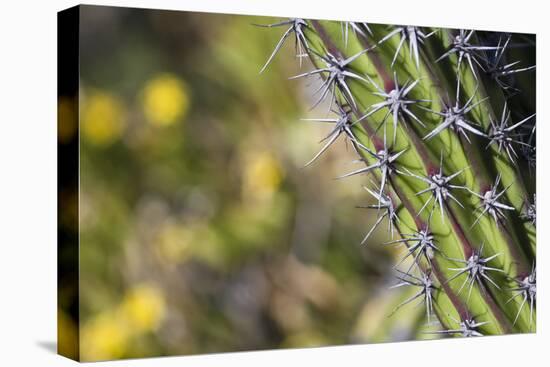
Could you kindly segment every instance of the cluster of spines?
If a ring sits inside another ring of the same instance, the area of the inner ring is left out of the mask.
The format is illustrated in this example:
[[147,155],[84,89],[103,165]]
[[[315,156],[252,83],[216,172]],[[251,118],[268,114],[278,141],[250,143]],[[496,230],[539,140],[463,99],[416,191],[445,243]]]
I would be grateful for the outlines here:
[[[478,98],[477,93],[481,80],[481,74],[494,80],[507,98],[521,91],[510,84],[510,77],[518,73],[533,70],[534,66],[518,67],[518,61],[506,61],[506,51],[511,46],[511,35],[498,34],[498,43],[493,45],[479,44],[474,31],[460,30],[454,34],[443,53],[430,62],[432,69],[455,55],[453,80],[456,86],[454,103],[448,98],[443,100],[440,111],[430,109],[430,99],[409,97],[409,93],[420,83],[420,78],[400,82],[395,71],[392,78],[386,77],[382,86],[378,85],[373,78],[354,69],[352,65],[360,56],[374,54],[394,37],[400,36],[389,68],[394,69],[399,56],[406,44],[409,49],[409,58],[418,69],[427,54],[421,49],[427,40],[442,30],[427,31],[420,27],[410,26],[394,26],[376,41],[372,30],[366,23],[340,22],[343,51],[325,43],[327,34],[319,34],[320,47],[313,47],[308,39],[310,34],[325,33],[318,21],[291,19],[267,27],[283,25],[289,26],[261,71],[263,72],[292,33],[295,37],[296,54],[301,64],[304,57],[310,57],[315,69],[290,78],[322,76],[321,86],[315,91],[316,98],[312,109],[328,99],[329,109],[335,112],[336,118],[322,118],[309,120],[334,124],[322,148],[307,165],[313,163],[342,135],[350,140],[366,166],[340,177],[372,173],[379,186],[374,190],[364,187],[377,203],[366,207],[378,210],[377,219],[363,240],[364,244],[383,219],[388,220],[388,231],[393,239],[395,226],[399,229],[401,239],[386,242],[406,245],[406,253],[399,265],[409,257],[413,260],[407,271],[398,270],[399,286],[409,285],[419,287],[420,291],[397,308],[420,298],[425,302],[428,320],[434,311],[433,293],[441,288],[449,292],[448,282],[465,275],[457,296],[468,286],[466,308],[451,299],[457,310],[461,320],[448,316],[460,328],[444,330],[440,333],[468,336],[482,335],[478,329],[490,321],[477,322],[467,307],[473,287],[477,285],[485,293],[489,284],[497,290],[503,290],[489,273],[500,273],[517,287],[506,290],[514,293],[505,303],[521,297],[521,302],[513,321],[515,325],[525,304],[530,308],[529,327],[531,327],[536,299],[536,278],[534,265],[531,273],[508,278],[505,270],[488,264],[502,254],[483,255],[484,244],[479,244],[479,249],[466,244],[464,259],[452,258],[442,252],[429,228],[435,208],[439,209],[443,223],[446,212],[456,226],[458,221],[449,207],[449,200],[464,209],[464,204],[454,195],[458,189],[469,194],[479,202],[473,210],[476,215],[471,227],[475,226],[483,216],[487,216],[499,226],[504,226],[508,215],[520,209],[518,218],[535,226],[536,220],[535,202],[527,200],[519,208],[506,202],[505,195],[513,182],[502,188],[500,172],[492,184],[479,191],[465,185],[453,182],[469,167],[464,167],[446,175],[441,149],[439,166],[428,165],[427,174],[415,173],[406,167],[400,167],[399,157],[408,149],[395,150],[398,123],[409,122],[402,128],[411,130],[413,122],[426,129],[426,124],[412,111],[412,107],[440,117],[440,123],[422,137],[414,137],[415,131],[408,133],[413,146],[429,158],[429,152],[423,145],[447,129],[453,130],[462,144],[472,144],[471,136],[486,140],[487,148],[495,146],[497,154],[505,154],[510,165],[517,165],[518,149],[531,167],[535,167],[535,135],[534,113],[518,121],[511,121],[511,114],[505,99],[500,119],[489,113],[489,124],[485,129],[469,117],[474,109],[487,102],[489,97]],[[397,184],[393,181],[396,176],[407,176],[424,183],[426,187],[414,194],[418,196],[430,195],[413,217],[416,224],[411,233],[407,233],[399,215],[399,211],[415,212],[404,203]],[[363,83],[373,89],[372,93],[383,100],[361,110],[349,82]],[[436,252],[444,259],[461,266],[446,269],[457,272],[437,287],[432,274],[437,271],[431,264]],[[464,63],[477,85],[465,103],[461,103],[461,94]],[[343,56],[349,46],[350,30],[364,48],[348,57]],[[378,111],[385,111],[385,115],[377,126],[364,125]],[[371,148],[357,134],[357,124],[366,131]],[[387,139],[387,120],[391,120],[393,135]],[[429,214],[427,221],[418,216],[428,208]],[[383,140],[376,134],[383,127]],[[490,299],[492,309],[498,307],[494,300]],[[420,276],[412,273],[414,266],[418,269]],[[440,319],[445,310],[439,310]],[[372,61],[380,63],[374,56]]]

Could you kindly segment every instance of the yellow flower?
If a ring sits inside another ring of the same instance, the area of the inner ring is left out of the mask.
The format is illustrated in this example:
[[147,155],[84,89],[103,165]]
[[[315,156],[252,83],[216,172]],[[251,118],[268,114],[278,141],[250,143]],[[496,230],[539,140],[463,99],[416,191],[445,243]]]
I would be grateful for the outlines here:
[[108,311],[100,314],[84,324],[81,336],[81,356],[83,361],[92,361],[113,359],[122,357],[127,349],[129,334],[125,321],[120,317],[117,312]]
[[147,118],[150,123],[157,126],[166,126],[172,124],[187,113],[189,106],[189,99],[187,87],[182,81],[172,74],[165,73],[159,75],[148,82],[143,91],[144,105],[144,111]]
[[121,311],[129,326],[132,330],[139,333],[155,330],[163,318],[165,310],[165,300],[161,291],[157,288],[148,284],[141,284],[132,288],[125,296],[121,306]]
[[157,328],[164,316],[165,310],[165,301],[162,292],[152,285],[143,283],[132,287],[125,295],[122,301],[112,309],[100,313],[84,323],[81,335],[81,355],[83,361],[93,361],[113,359],[124,357],[127,351],[131,351],[134,344],[142,335]]
[[88,98],[83,99],[82,114],[82,131],[87,140],[94,145],[102,146],[106,146],[111,144],[119,138],[126,124],[122,103],[114,96],[104,92],[94,92]]
[[270,197],[279,187],[283,177],[282,167],[274,156],[270,152],[257,152],[250,155],[246,164],[243,180],[243,188],[245,195],[249,195],[262,198]]

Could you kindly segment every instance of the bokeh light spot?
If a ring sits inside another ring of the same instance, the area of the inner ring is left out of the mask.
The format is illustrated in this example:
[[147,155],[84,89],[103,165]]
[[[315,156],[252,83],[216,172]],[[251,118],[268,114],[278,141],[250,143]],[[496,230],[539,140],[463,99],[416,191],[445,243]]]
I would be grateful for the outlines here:
[[270,197],[273,193],[277,191],[283,178],[283,173],[281,165],[275,157],[269,152],[264,151],[252,154],[248,157],[244,172],[243,183],[243,188],[245,196],[249,195],[256,198],[261,198]]
[[140,332],[155,330],[164,316],[165,306],[165,302],[164,297],[160,290],[152,285],[145,284],[141,284],[132,288],[125,296],[121,308],[131,327]]
[[189,106],[189,96],[188,89],[182,80],[171,74],[165,73],[157,76],[150,80],[146,85],[143,92],[144,104],[143,108],[148,122],[157,126],[163,126],[172,125],[180,119],[184,117],[188,110]]
[[124,108],[118,98],[105,92],[100,92],[96,91],[83,100],[82,109],[82,131],[85,138],[94,145],[99,146],[107,146],[115,142],[121,135],[126,125]]

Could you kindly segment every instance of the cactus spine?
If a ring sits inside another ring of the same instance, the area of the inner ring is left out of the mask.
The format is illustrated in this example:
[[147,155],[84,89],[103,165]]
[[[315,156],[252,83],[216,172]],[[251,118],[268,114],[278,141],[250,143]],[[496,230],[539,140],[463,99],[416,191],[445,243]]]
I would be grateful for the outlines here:
[[[283,36],[262,71],[271,63],[287,38],[295,37],[298,60],[309,58],[313,69],[290,78],[295,79],[321,77],[321,85],[314,93],[314,107],[329,105],[334,117],[326,118],[326,111],[321,111],[319,121],[332,123],[333,128],[320,151],[308,164],[312,164],[338,139],[348,139],[365,166],[342,176],[365,175],[365,183],[374,182],[365,191],[377,202],[370,206],[377,215],[376,227],[384,220],[389,221],[388,243],[405,246],[405,258],[396,265],[399,285],[418,286],[418,292],[402,306],[417,298],[424,299],[428,321],[435,314],[444,328],[439,333],[447,335],[474,336],[535,331],[536,295],[535,255],[536,249],[535,162],[534,66],[518,57],[534,54],[534,37],[493,32],[480,32],[407,26],[387,26],[362,23],[292,19],[268,26],[286,26]],[[365,244],[375,227],[366,230]]]

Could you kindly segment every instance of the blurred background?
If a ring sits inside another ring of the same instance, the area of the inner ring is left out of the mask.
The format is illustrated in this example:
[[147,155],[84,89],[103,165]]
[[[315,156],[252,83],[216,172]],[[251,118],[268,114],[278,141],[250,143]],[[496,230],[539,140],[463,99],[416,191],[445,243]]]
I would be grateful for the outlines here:
[[[390,317],[391,311],[417,290],[405,288],[387,289],[397,283],[390,268],[402,249],[377,245],[387,240],[385,223],[372,235],[368,245],[359,244],[377,218],[377,212],[357,207],[372,204],[362,186],[369,182],[365,175],[337,181],[334,177],[358,167],[352,147],[340,139],[314,165],[303,168],[322,146],[319,142],[331,128],[299,119],[327,116],[325,105],[310,112],[316,82],[287,79],[311,67],[307,62],[299,68],[292,37],[263,74],[258,74],[286,28],[261,28],[252,24],[269,24],[281,19],[258,17],[84,6],[81,11],[80,170],[80,339],[82,360],[90,360],[409,340],[432,336],[423,332],[424,308],[409,304]],[[59,325],[66,335],[76,335],[78,321],[61,312]],[[75,132],[59,131],[61,137]]]

